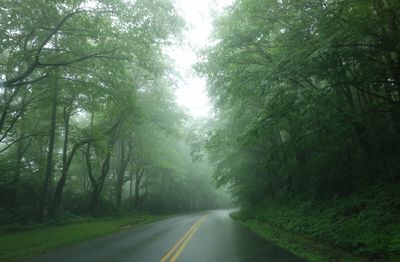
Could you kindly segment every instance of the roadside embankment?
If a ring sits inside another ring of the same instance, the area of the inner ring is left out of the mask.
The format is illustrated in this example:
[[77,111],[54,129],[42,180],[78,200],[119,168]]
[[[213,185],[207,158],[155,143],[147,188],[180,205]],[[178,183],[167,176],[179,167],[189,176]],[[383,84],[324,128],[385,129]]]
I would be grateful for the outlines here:
[[232,217],[259,234],[309,261],[400,261],[400,205],[399,186],[395,184],[382,184],[367,188],[344,198],[340,198],[316,202],[289,199],[289,198],[265,202],[257,206],[244,208],[238,212],[231,214]]

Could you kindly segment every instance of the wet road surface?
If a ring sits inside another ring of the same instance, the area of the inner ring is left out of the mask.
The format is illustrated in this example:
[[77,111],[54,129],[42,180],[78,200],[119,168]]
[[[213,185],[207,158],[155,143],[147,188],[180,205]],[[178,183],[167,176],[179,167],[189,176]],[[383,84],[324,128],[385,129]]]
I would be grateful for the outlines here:
[[298,262],[302,260],[262,238],[233,220],[229,216],[230,210],[217,210],[178,216],[103,237],[81,244],[72,246],[26,260],[28,262],[128,262],[186,262],[238,262],[247,261],[256,262],[260,261],[281,262]]

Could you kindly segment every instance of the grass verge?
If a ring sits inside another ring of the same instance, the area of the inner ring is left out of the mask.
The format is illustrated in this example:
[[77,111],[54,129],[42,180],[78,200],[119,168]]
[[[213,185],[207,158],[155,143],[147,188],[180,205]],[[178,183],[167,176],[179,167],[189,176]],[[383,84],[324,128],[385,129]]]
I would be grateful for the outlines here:
[[309,238],[288,232],[275,227],[264,222],[260,222],[253,219],[243,221],[236,211],[235,213],[231,213],[231,217],[252,230],[264,238],[291,252],[299,257],[311,262],[331,261],[334,262],[366,262],[371,261],[365,258],[355,256],[343,250],[337,248],[333,246],[322,243],[320,241]]
[[42,227],[30,230],[0,235],[0,261],[12,262],[21,260],[28,257],[44,253],[53,249],[84,241],[140,225],[153,222],[160,218],[148,215],[136,215],[132,217],[98,219],[88,222],[58,226]]

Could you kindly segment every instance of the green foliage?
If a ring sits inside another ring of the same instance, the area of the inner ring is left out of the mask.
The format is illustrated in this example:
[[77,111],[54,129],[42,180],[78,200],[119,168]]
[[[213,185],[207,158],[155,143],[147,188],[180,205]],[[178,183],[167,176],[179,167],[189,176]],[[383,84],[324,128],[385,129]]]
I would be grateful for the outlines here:
[[[208,90],[217,111],[215,119],[205,125],[208,134],[203,143],[216,167],[215,176],[220,185],[228,185],[240,204],[248,209],[260,207],[253,212],[258,221],[268,220],[275,225],[295,233],[308,235],[365,255],[387,256],[396,244],[397,226],[393,219],[399,216],[399,210],[386,205],[391,201],[398,202],[399,187],[392,190],[386,196],[384,192],[388,183],[399,183],[400,141],[399,50],[400,29],[398,1],[310,1],[302,0],[274,1],[238,0],[215,20],[214,44],[204,50],[202,62],[197,65],[197,71],[208,79]],[[379,202],[367,195],[369,191],[384,198]],[[377,182],[386,186],[382,188],[376,187]]]
[[[209,149],[215,153],[215,160],[232,167],[217,170],[228,170],[232,173],[221,172],[222,183],[232,182],[242,174],[232,161],[240,155],[242,159],[253,152],[254,156],[247,157],[252,173],[258,174],[260,166],[273,187],[265,191],[273,191],[277,184],[283,184],[296,194],[308,194],[317,198],[349,194],[363,184],[372,183],[377,173],[384,173],[388,176],[396,175],[392,170],[398,167],[389,166],[387,161],[397,159],[399,150],[398,121],[398,97],[396,91],[386,83],[376,85],[383,79],[393,79],[393,85],[398,86],[392,64],[396,59],[393,53],[391,62],[382,58],[390,51],[374,44],[382,37],[386,37],[385,29],[396,35],[396,27],[384,26],[392,21],[390,15],[385,18],[376,16],[380,12],[397,12],[396,4],[381,1],[375,6],[368,2],[347,1],[333,2],[303,1],[263,2],[248,0],[237,2],[216,21],[214,36],[217,44],[204,51],[204,61],[198,65],[198,70],[209,79],[209,92],[219,111],[218,123],[210,127],[212,136],[208,140]],[[387,44],[392,45],[397,41],[390,36]],[[368,68],[377,74],[369,74]],[[335,185],[331,191],[329,185]]]
[[263,237],[278,244],[278,245],[304,259],[311,262],[328,261],[341,261],[364,262],[369,261],[368,259],[349,253],[344,250],[335,247],[321,242],[321,241],[306,237],[277,228],[265,222],[261,222],[254,219],[247,220],[239,214],[232,214],[232,217],[251,229]]
[[400,228],[398,222],[398,208],[399,198],[398,194],[399,186],[392,184],[379,184],[353,194],[349,197],[326,201],[317,204],[309,202],[284,198],[274,201],[269,201],[259,205],[254,209],[248,208],[240,212],[240,217],[243,221],[254,219],[256,223],[265,223],[291,233],[336,247],[351,251],[351,253],[371,259],[385,260],[399,256],[397,247],[398,243],[398,235]]
[[43,222],[44,218],[51,221],[77,215],[103,216],[141,209],[153,210],[157,213],[195,210],[216,207],[215,192],[207,162],[193,166],[189,146],[184,142],[190,131],[186,128],[188,118],[176,103],[173,91],[173,71],[165,54],[165,47],[177,40],[184,25],[171,0],[99,1],[62,0],[58,1],[6,1],[0,3],[0,51],[0,163],[0,223],[11,229]]

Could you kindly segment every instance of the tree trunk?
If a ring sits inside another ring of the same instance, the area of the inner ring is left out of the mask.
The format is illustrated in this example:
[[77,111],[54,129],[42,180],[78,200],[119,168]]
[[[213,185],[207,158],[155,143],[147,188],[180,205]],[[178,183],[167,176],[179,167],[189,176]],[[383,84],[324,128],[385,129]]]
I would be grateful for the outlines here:
[[142,178],[144,174],[144,168],[138,168],[136,174],[135,189],[135,193],[134,204],[135,208],[138,208],[140,199],[140,187]]
[[92,140],[89,139],[82,141],[79,143],[75,144],[67,159],[65,161],[60,180],[58,181],[57,185],[52,204],[50,207],[49,212],[49,216],[54,216],[54,215],[61,203],[61,199],[64,187],[65,187],[66,180],[71,163],[74,156],[78,149],[85,144],[90,142]]
[[134,204],[132,200],[133,200],[133,186],[134,174],[133,165],[131,165],[130,168],[129,172],[130,174],[130,179],[129,177],[130,182],[129,199],[129,210],[132,211],[133,209]]
[[[15,170],[14,175],[13,182],[16,183],[18,182],[20,177],[22,165],[22,160],[24,153],[24,140],[22,139],[18,142],[16,150],[16,157]],[[24,137],[24,122],[21,120],[19,129],[20,131],[19,137],[22,138]]]
[[92,187],[92,193],[90,205],[91,212],[92,214],[96,214],[98,210],[98,206],[100,202],[101,189],[102,188],[96,185],[97,186]]
[[123,136],[120,140],[120,146],[119,144],[120,154],[119,156],[120,160],[119,169],[117,169],[116,189],[116,205],[119,210],[121,208],[122,198],[122,193],[124,170],[123,170],[125,154],[124,145],[124,141]]
[[119,168],[117,171],[116,192],[116,204],[117,208],[121,208],[122,198],[122,189],[124,182],[124,176],[129,163],[131,161],[132,149],[132,145],[130,139],[128,142],[128,151],[127,153],[125,152],[126,148],[125,144],[125,140],[121,136],[120,143],[120,157],[119,155],[120,161]]
[[44,219],[46,206],[49,190],[49,185],[53,175],[53,154],[55,142],[56,133],[56,129],[58,98],[58,84],[56,80],[54,87],[53,87],[51,112],[50,121],[51,121],[49,133],[49,142],[47,158],[43,184],[42,193],[40,199],[39,207],[38,212],[38,221],[43,223]]
[[66,109],[66,107],[65,106],[63,111],[64,127],[64,140],[62,158],[62,172],[61,177],[57,185],[53,201],[49,209],[49,216],[54,216],[55,212],[59,205],[61,201],[61,195],[65,184],[67,173],[67,166],[66,168],[67,162],[68,147],[69,139],[69,123],[71,112],[71,111]]
[[[108,135],[107,148],[107,152],[102,165],[101,172],[100,176],[96,178],[93,176],[92,169],[90,153],[91,147],[91,142],[89,142],[87,148],[85,157],[86,161],[87,169],[87,173],[92,186],[92,195],[90,204],[89,208],[90,208],[92,214],[97,213],[100,200],[100,196],[104,185],[105,180],[109,172],[110,166],[110,162],[113,148],[117,140],[118,136],[118,131],[121,124],[121,118],[105,133]],[[93,120],[94,118],[92,113],[91,122],[91,128],[93,128]]]

